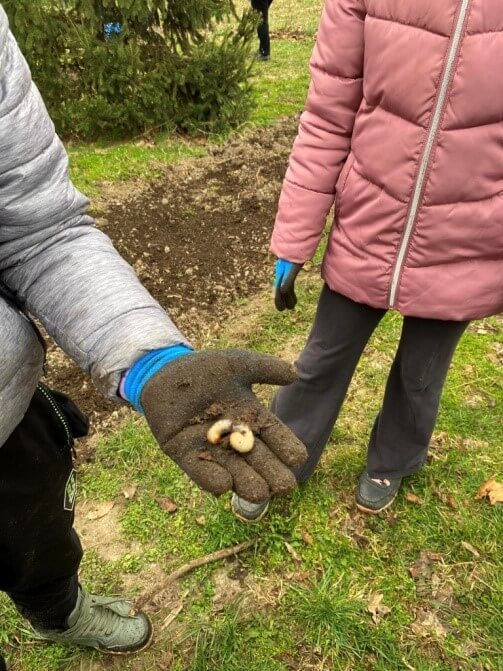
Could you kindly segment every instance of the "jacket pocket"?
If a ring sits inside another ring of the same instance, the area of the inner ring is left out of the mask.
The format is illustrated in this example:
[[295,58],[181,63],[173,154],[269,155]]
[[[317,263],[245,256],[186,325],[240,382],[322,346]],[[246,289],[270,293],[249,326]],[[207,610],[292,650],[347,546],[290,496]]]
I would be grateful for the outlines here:
[[50,406],[60,426],[64,432],[69,446],[72,447],[74,439],[82,437],[87,435],[89,430],[89,422],[87,418],[69,397],[64,394],[55,391],[40,382],[37,389],[44,397]]
[[342,169],[338,180],[336,186],[336,196],[335,200],[336,218],[338,218],[338,214],[340,210],[341,200],[345,190],[347,183],[349,175],[353,167],[355,160],[354,154],[351,151]]

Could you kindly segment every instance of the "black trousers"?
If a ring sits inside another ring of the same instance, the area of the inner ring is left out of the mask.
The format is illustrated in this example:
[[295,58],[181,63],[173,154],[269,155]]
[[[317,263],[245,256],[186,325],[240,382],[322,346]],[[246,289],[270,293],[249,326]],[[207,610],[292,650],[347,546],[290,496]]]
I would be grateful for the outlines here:
[[269,22],[268,20],[269,16],[269,8],[271,5],[273,0],[251,0],[252,8],[262,14],[262,20],[258,27],[259,47],[260,53],[265,56],[270,56],[270,45]]
[[[435,425],[444,382],[457,345],[468,323],[414,318],[406,317],[396,355],[390,371],[382,405],[373,427],[368,448],[367,469],[370,476],[378,478],[400,477],[414,473],[425,463],[428,448]],[[304,482],[312,475],[333,429],[358,362],[369,339],[386,312],[356,303],[332,291],[326,285],[322,290],[313,327],[305,348],[298,361],[299,379],[293,384],[280,390],[273,403],[273,410],[307,447],[309,454],[308,462],[295,473],[299,482]]]
[[0,450],[0,589],[9,595],[19,610],[35,627],[50,628],[64,627],[67,618],[75,606],[78,590],[77,574],[82,555],[81,544],[73,528],[76,479],[72,456],[74,438],[86,435],[88,427],[87,420],[68,398],[39,385],[23,420]]

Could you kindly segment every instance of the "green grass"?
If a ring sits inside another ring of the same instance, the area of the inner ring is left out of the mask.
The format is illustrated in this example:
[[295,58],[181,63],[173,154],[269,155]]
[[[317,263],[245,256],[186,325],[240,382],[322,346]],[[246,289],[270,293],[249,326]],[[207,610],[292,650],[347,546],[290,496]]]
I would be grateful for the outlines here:
[[[459,347],[445,393],[429,466],[408,480],[391,513],[368,519],[354,512],[354,485],[365,460],[366,443],[401,327],[398,315],[389,315],[376,333],[360,365],[341,417],[321,464],[311,481],[288,497],[275,501],[268,517],[257,527],[244,526],[229,516],[227,499],[217,501],[200,492],[159,451],[142,420],[133,418],[121,431],[100,443],[95,462],[80,469],[82,501],[116,500],[124,555],[115,561],[105,561],[96,549],[86,555],[82,580],[94,589],[120,594],[126,576],[133,577],[134,589],[142,591],[141,576],[157,564],[167,572],[196,557],[256,536],[259,540],[256,550],[241,557],[239,567],[246,580],[240,599],[214,611],[216,566],[206,566],[185,579],[182,589],[189,591],[174,640],[162,640],[148,653],[117,668],[154,671],[167,646],[174,654],[172,669],[180,671],[214,670],[287,671],[295,659],[304,668],[356,671],[402,669],[450,671],[456,668],[495,671],[503,668],[498,652],[503,635],[503,573],[500,547],[503,534],[503,509],[475,499],[479,485],[492,476],[503,478],[501,461],[503,376],[494,354],[503,341],[502,320],[487,320],[483,334],[477,326],[470,329]],[[22,671],[84,669],[93,659],[94,669],[110,668],[96,655],[33,644],[24,624],[5,600],[0,600],[1,642]],[[317,280],[306,278],[300,293],[300,310],[281,316],[267,303],[245,345],[260,351],[278,351],[303,341],[312,319],[318,293]],[[370,592],[381,592],[391,613],[375,626],[366,610]],[[441,554],[416,581],[409,570],[423,550]],[[415,630],[422,610],[435,618],[433,629]],[[158,505],[163,496],[176,501],[179,510],[170,515]],[[126,501],[121,492],[133,482],[138,486],[134,499]],[[422,506],[406,501],[408,491],[422,499]],[[157,620],[161,622],[172,607],[168,602]],[[291,556],[285,541],[298,553],[300,563]],[[218,345],[232,344],[232,337],[224,335]],[[467,543],[476,549],[477,558],[467,548]],[[304,542],[308,530],[313,544]]]

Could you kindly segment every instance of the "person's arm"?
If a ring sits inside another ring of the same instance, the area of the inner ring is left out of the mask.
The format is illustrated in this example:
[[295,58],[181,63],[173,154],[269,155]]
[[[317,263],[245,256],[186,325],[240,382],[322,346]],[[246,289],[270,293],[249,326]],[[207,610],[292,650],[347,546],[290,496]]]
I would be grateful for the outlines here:
[[186,342],[162,308],[141,285],[133,270],[116,252],[107,236],[96,229],[93,221],[86,213],[88,201],[69,181],[67,155],[55,131],[40,95],[32,81],[28,67],[9,29],[5,13],[0,5],[0,277],[26,304],[27,309],[41,321],[52,337],[82,368],[90,373],[103,391],[113,398],[116,394],[121,373],[148,351]]
[[334,202],[336,184],[341,170],[349,154],[355,117],[363,96],[364,32],[365,9],[363,0],[327,0],[317,35],[317,41],[310,64],[312,77],[305,110],[301,117],[298,135],[292,151],[280,199],[276,221],[271,243],[271,251],[279,258],[301,264],[312,257],[319,243],[327,216]]

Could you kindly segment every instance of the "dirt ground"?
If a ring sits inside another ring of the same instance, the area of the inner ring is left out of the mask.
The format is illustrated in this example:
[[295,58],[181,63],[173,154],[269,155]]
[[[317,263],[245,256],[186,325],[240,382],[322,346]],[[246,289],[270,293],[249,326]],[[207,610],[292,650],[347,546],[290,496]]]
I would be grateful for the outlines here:
[[[127,195],[122,187],[108,198],[109,208],[97,221],[98,226],[110,236],[119,251],[134,268],[144,284],[165,308],[179,327],[197,346],[216,333],[235,308],[238,299],[251,296],[271,282],[273,263],[268,258],[268,246],[281,185],[297,124],[294,118],[269,128],[255,131],[222,147],[213,148],[208,156],[167,166],[163,177],[148,185],[135,188]],[[93,431],[105,431],[124,412],[100,395],[87,377],[54,345],[49,353],[48,384],[72,396],[91,419]]]

